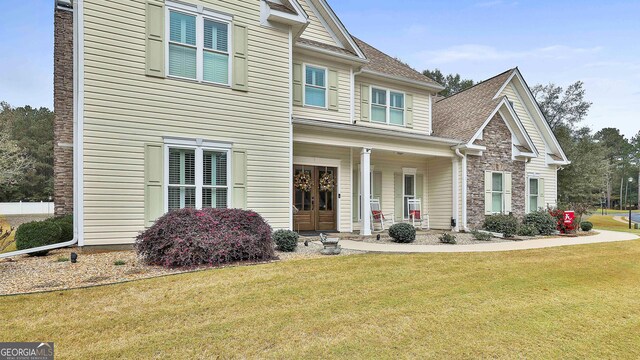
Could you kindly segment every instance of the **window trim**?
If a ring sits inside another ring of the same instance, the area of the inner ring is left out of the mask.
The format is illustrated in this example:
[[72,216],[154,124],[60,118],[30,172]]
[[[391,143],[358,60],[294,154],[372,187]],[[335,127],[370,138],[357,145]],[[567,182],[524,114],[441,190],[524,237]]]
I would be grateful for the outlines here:
[[527,189],[526,194],[527,192],[526,205],[526,212],[527,214],[532,212],[531,209],[531,180],[536,180],[538,188],[538,191],[536,195],[535,195],[538,203],[538,207],[537,207],[536,211],[541,208],[539,203],[540,195],[540,181],[539,183],[540,177],[538,176],[528,176],[527,179],[527,183],[526,185]]
[[[232,184],[233,178],[232,152],[231,145],[225,143],[205,142],[201,139],[192,140],[173,138],[169,139],[165,139],[164,143],[163,166],[164,164],[163,185],[164,211],[166,214],[169,210],[169,198],[168,194],[169,186],[169,155],[170,149],[195,150],[195,174],[196,204],[195,209],[202,209],[202,205],[203,201],[202,197],[204,186],[204,167],[203,163],[204,157],[204,151],[226,152],[227,158],[227,208],[232,208],[232,192],[233,188]],[[211,188],[226,188],[222,186],[214,186]]]
[[[492,178],[491,187],[491,193],[492,209],[491,213],[495,215],[496,214],[504,214],[505,212],[505,195],[506,191],[505,190],[505,172],[497,171],[491,171]],[[493,197],[494,193],[499,193],[502,195],[501,198],[501,210],[502,211],[498,212],[493,211]],[[493,186],[493,175],[496,174],[501,174],[502,186],[502,191],[494,191]]]
[[[329,99],[329,85],[328,87],[329,78],[328,80],[329,71],[328,67],[317,65],[310,63],[303,63],[303,106],[311,108],[328,110],[329,104],[328,105]],[[317,89],[323,88],[315,85],[307,84],[306,73],[307,67],[312,67],[318,69],[324,70],[325,85],[323,89],[324,89],[325,93],[325,107],[315,105],[307,104],[306,101],[306,87],[310,86]]]
[[[406,210],[405,205],[406,202],[405,198],[417,199],[417,169],[411,168],[403,168],[402,179],[402,220],[409,220],[408,207]],[[413,195],[406,195],[405,180],[406,176],[413,176]],[[405,209],[407,213],[407,217],[405,217]]]
[[[370,90],[369,99],[370,99],[369,103],[371,118],[371,123],[376,124],[384,124],[392,126],[402,127],[406,127],[406,114],[407,110],[406,101],[407,96],[406,92],[389,88],[371,85]],[[374,100],[373,93],[374,89],[376,90],[385,91],[386,95],[386,104],[384,107],[386,112],[386,122],[373,121],[373,106],[382,107],[384,106],[377,104],[374,104]],[[402,110],[403,114],[403,124],[394,124],[390,122],[391,111],[392,109],[397,110]],[[391,93],[401,94],[403,97],[403,103],[404,107],[402,108],[391,107]]]
[[[166,76],[167,78],[183,80],[205,84],[227,87],[231,88],[232,80],[232,73],[233,34],[233,16],[207,9],[200,6],[192,6],[185,4],[168,1],[165,4],[165,58]],[[226,24],[228,37],[227,42],[228,70],[227,83],[221,83],[204,80],[204,51],[226,54],[222,52],[210,49],[204,50],[204,19]],[[196,49],[196,78],[191,78],[173,75],[169,75],[169,44],[188,47]],[[170,39],[170,16],[171,12],[175,12],[196,17],[196,44],[195,46],[173,42]]]

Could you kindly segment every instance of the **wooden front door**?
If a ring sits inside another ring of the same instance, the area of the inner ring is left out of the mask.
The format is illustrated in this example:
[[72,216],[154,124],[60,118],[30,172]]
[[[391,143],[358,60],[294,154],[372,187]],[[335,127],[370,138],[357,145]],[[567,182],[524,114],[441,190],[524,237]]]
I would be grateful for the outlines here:
[[[314,166],[294,165],[294,205],[297,210],[297,214],[294,214],[294,230],[299,231],[337,231],[337,168],[320,166]],[[326,186],[328,183],[333,185]]]

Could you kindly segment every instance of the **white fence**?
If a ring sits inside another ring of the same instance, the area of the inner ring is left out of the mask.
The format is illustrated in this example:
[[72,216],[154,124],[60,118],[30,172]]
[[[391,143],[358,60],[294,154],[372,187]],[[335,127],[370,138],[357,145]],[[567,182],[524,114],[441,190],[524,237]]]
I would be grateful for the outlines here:
[[54,214],[54,202],[23,202],[1,203],[0,201],[0,215],[14,215],[37,214]]

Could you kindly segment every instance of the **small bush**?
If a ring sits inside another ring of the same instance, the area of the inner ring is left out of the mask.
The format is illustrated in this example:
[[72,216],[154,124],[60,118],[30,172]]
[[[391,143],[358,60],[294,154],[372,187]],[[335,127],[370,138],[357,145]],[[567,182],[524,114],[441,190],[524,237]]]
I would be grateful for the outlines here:
[[533,225],[537,231],[538,234],[546,236],[553,235],[557,228],[557,221],[548,211],[544,210],[540,210],[524,215],[523,223],[527,225]]
[[296,232],[288,230],[278,230],[273,233],[272,237],[277,247],[280,251],[289,252],[294,252],[298,244],[299,235]]
[[443,233],[439,238],[439,239],[442,243],[451,244],[455,244],[457,243],[455,235],[454,235],[450,233]]
[[484,227],[485,230],[496,233],[501,233],[506,238],[513,237],[517,232],[518,224],[518,220],[514,216],[510,215],[492,215],[486,217]]
[[[59,243],[62,231],[59,225],[52,221],[44,220],[46,221],[35,221],[22,224],[18,228],[15,235],[15,239],[17,250],[24,250]],[[37,252],[29,254],[32,256],[44,256],[50,251],[47,250],[43,251]]]
[[392,225],[389,229],[389,235],[394,242],[401,243],[410,243],[415,241],[416,235],[416,229],[411,224],[405,223],[399,223]]
[[239,261],[264,261],[275,258],[272,239],[272,229],[259,214],[252,211],[247,211],[236,209],[206,209],[202,210],[188,209],[182,209],[169,212],[157,220],[154,225],[141,234],[136,238],[135,249],[144,262],[151,265],[158,265],[168,267],[192,267],[202,265],[216,265]]
[[114,263],[115,266],[122,266],[126,264],[127,263],[123,260],[116,260]]
[[56,262],[68,262],[69,260],[69,258],[67,257],[61,256],[56,259]]
[[522,224],[518,226],[517,233],[518,236],[535,236],[539,234],[536,227],[532,224]]
[[73,226],[73,215],[68,215],[66,216],[57,217],[46,220],[56,223],[61,229],[60,237],[58,243],[65,242],[73,240],[74,233]]
[[582,231],[587,232],[591,231],[593,229],[593,225],[591,222],[587,221],[582,221],[580,225]]
[[474,229],[471,233],[476,240],[481,241],[490,241],[492,238],[491,234],[488,233],[475,230]]

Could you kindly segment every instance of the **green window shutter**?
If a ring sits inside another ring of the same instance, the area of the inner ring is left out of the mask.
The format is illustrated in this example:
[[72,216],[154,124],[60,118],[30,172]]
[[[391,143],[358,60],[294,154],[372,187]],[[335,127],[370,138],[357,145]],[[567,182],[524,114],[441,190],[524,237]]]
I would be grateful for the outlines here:
[[329,110],[338,111],[338,72],[334,70],[329,70],[329,95],[328,93],[329,101]]
[[402,173],[395,173],[394,176],[394,216],[396,221],[403,221],[403,201],[404,197],[403,190],[403,178]]
[[302,94],[303,94],[302,74],[303,70],[302,68],[302,64],[298,63],[294,63],[293,66],[293,106],[302,106],[303,104]]
[[382,205],[382,172],[373,172],[373,184],[372,182],[373,187],[372,198],[377,199],[379,200]]
[[539,191],[538,198],[538,207],[546,208],[547,204],[545,200],[545,182],[544,178],[538,178],[538,193]]
[[354,222],[358,222],[359,216],[359,175],[357,169],[354,169],[353,173],[352,196],[352,210],[353,220]]
[[146,73],[148,76],[161,77],[165,76],[164,26],[164,5],[163,1],[158,1],[148,0],[146,6],[146,48],[145,52],[146,66]]
[[490,171],[485,171],[484,184],[485,192],[485,196],[484,200],[485,204],[485,215],[491,215],[492,213],[492,172]]
[[361,120],[366,122],[370,121],[370,87],[366,85],[362,85],[361,88]]
[[406,127],[409,128],[413,128],[413,95],[409,94],[406,94],[406,99],[405,101],[406,105],[406,109],[405,113],[406,113],[405,117]]
[[149,143],[145,145],[145,162],[144,166],[145,172],[145,202],[144,206],[145,210],[145,227],[152,226],[156,219],[164,214],[164,206],[163,169],[164,160],[163,153],[163,144],[159,143]]
[[512,212],[512,174],[509,172],[505,172],[504,175],[504,199],[505,205],[504,212],[508,214],[508,213]]
[[246,26],[235,24],[234,23],[233,28],[233,79],[232,88],[235,90],[244,91],[248,91],[248,30]]
[[233,173],[233,190],[232,207],[246,209],[247,205],[247,154],[246,150],[233,149],[232,165]]
[[423,193],[423,175],[421,174],[416,174],[416,198],[422,201],[423,206],[425,202],[423,198],[424,194]]

